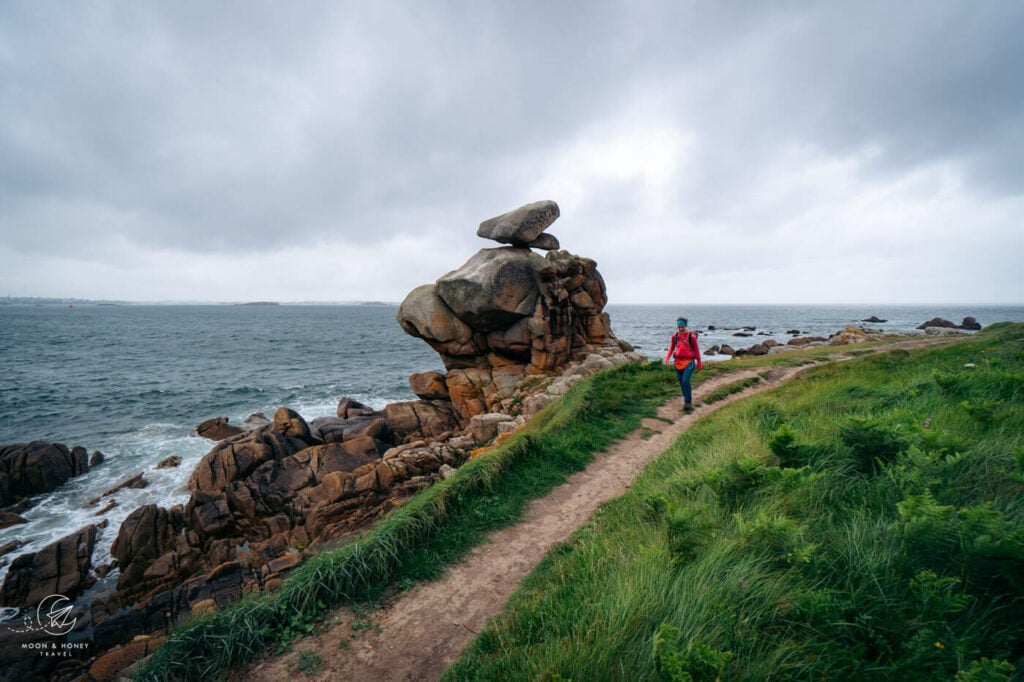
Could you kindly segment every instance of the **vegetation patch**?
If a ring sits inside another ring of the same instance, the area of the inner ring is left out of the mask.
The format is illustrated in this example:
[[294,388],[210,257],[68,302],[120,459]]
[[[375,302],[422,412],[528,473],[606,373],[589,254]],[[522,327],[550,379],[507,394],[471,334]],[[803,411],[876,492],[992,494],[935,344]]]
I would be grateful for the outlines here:
[[446,676],[448,680],[541,679],[628,680],[1007,680],[1024,670],[1024,436],[1022,325],[1002,324],[952,344],[911,351],[883,352],[813,369],[771,392],[737,403],[700,420],[643,472],[626,495],[603,506],[600,517],[548,556]]

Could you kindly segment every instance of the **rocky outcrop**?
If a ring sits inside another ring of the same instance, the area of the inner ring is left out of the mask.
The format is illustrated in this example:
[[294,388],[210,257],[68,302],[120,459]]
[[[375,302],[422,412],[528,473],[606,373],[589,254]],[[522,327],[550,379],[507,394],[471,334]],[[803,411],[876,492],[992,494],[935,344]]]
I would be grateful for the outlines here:
[[806,346],[827,343],[829,339],[819,336],[804,336],[802,337],[797,337],[789,339],[786,345],[793,346]]
[[50,595],[59,595],[72,599],[93,583],[95,579],[90,576],[91,559],[96,537],[96,526],[89,525],[37,551],[21,555],[13,560],[0,590],[0,603],[13,607],[28,607],[37,605]]
[[[78,446],[69,449],[64,444],[35,441],[27,444],[0,445],[0,507],[10,505],[30,496],[54,490],[71,478],[88,472],[90,457],[84,447]],[[95,451],[92,456],[93,461],[102,461],[102,455]]]
[[560,214],[556,203],[548,201],[530,204],[482,223],[477,235],[511,245],[481,250],[459,268],[440,277],[435,283],[418,287],[405,298],[396,316],[404,331],[425,341],[440,354],[447,373],[443,378],[447,396],[437,376],[425,377],[416,374],[410,379],[414,393],[428,400],[450,400],[462,424],[475,415],[495,411],[525,377],[553,373],[592,352],[594,347],[610,344],[623,352],[632,351],[616,341],[607,315],[603,311],[608,295],[595,261],[554,249],[543,257],[533,252],[545,230]]
[[966,316],[962,321],[959,328],[964,330],[977,331],[982,329],[982,325],[972,316]]
[[222,416],[206,420],[197,426],[192,433],[201,437],[216,441],[220,441],[233,436],[238,435],[244,432],[243,428],[228,424],[229,418]]
[[937,317],[935,317],[918,326],[917,329],[924,330],[930,327],[943,328],[949,328],[954,329],[958,327],[954,322]]
[[[254,431],[237,435],[215,445],[194,470],[189,482],[192,493],[186,504],[166,509],[149,504],[134,511],[124,522],[110,551],[121,571],[116,592],[104,603],[93,608],[97,647],[104,650],[129,640],[132,635],[162,630],[185,614],[213,611],[249,592],[276,589],[286,572],[300,563],[302,553],[294,548],[313,550],[367,526],[406,497],[437,480],[441,467],[456,468],[465,460],[466,451],[443,442],[456,418],[450,403],[401,403],[380,413],[354,401],[341,400],[337,416],[319,419],[310,424],[294,411],[281,407],[272,422]],[[416,436],[442,437],[435,442],[419,440],[395,447],[396,442]],[[410,406],[411,419],[402,419],[403,406]]]

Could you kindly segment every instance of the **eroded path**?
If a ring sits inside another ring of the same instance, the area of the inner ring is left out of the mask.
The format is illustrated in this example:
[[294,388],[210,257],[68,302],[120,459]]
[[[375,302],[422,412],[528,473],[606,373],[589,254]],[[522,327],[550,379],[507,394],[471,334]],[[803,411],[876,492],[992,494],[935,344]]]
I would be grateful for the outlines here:
[[[304,680],[369,682],[437,680],[493,615],[500,613],[516,587],[557,543],[565,541],[587,522],[601,504],[624,493],[642,468],[670,446],[695,420],[737,400],[774,387],[815,365],[796,368],[749,369],[711,378],[695,389],[695,403],[719,388],[759,375],[764,379],[753,386],[712,404],[698,406],[692,415],[683,414],[681,396],[670,400],[658,410],[658,419],[645,419],[641,428],[596,456],[593,462],[543,498],[532,501],[520,522],[492,534],[487,542],[476,547],[462,563],[452,566],[440,580],[418,585],[371,614],[356,615],[349,609],[339,609],[323,632],[295,644],[292,652],[260,663],[234,675],[232,679],[277,682],[291,677]],[[886,346],[879,350],[924,345],[923,340]],[[850,356],[834,356],[832,360],[846,359]]]

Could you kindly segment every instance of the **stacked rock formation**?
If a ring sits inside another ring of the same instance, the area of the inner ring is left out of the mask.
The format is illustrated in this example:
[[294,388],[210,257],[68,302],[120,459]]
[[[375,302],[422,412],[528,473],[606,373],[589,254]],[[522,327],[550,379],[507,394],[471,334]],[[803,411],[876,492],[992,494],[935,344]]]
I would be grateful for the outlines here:
[[[610,344],[623,351],[611,331],[609,316],[602,311],[607,301],[606,287],[594,261],[558,250],[559,241],[544,231],[561,215],[555,201],[543,201],[529,204],[481,223],[477,235],[509,246],[482,249],[459,268],[411,292],[401,304],[396,318],[406,332],[424,340],[441,355],[447,374],[430,373],[411,377],[410,384],[415,394],[427,402],[449,401],[462,421],[487,412],[506,411],[517,386],[528,376],[550,374],[591,353],[597,347]],[[544,258],[531,250],[535,248],[549,251]]]

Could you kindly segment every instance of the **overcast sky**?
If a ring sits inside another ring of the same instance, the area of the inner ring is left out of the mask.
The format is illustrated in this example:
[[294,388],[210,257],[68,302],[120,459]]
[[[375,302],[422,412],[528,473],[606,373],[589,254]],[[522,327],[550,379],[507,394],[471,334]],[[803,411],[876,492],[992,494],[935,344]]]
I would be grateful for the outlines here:
[[480,221],[533,201],[555,199],[562,215],[549,229],[566,250],[596,259],[613,303],[1024,303],[1024,3],[1016,1],[685,2],[681,1],[365,2],[48,2],[0,2],[0,295],[155,300],[399,301],[415,286],[433,281],[492,243],[475,236]]

